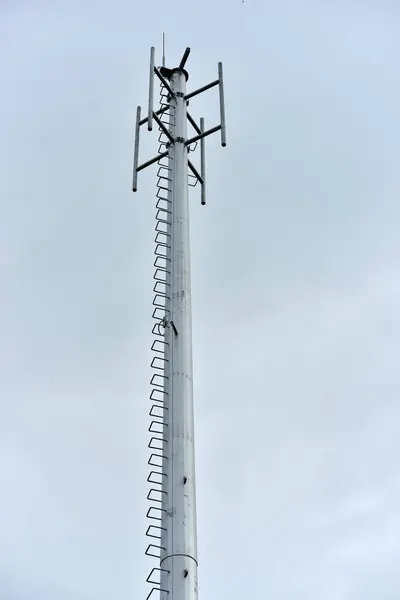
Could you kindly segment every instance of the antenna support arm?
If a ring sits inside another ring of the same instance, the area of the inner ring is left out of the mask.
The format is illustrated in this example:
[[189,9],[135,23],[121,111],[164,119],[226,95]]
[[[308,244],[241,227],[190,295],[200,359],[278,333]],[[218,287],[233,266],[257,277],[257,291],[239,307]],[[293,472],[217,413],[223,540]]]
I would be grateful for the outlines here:
[[218,131],[221,130],[222,126],[223,125],[219,125],[212,128],[193,137],[186,141],[187,146]]

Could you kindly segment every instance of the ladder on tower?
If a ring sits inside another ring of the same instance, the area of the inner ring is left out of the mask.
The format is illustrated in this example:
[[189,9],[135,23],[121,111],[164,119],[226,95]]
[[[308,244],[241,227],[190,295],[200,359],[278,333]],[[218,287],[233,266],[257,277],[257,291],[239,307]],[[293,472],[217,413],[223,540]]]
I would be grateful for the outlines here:
[[[151,540],[145,552],[148,556],[156,558],[159,564],[161,549],[161,532],[162,496],[166,493],[163,489],[163,478],[167,476],[163,471],[163,464],[166,454],[167,437],[165,433],[166,425],[164,415],[167,409],[165,400],[167,392],[166,386],[167,378],[165,366],[167,361],[167,348],[166,329],[168,325],[168,306],[170,285],[169,281],[171,261],[170,255],[171,251],[171,172],[168,155],[158,159],[156,206],[156,212],[154,261],[153,312],[152,317],[155,321],[152,331],[154,337],[151,348],[153,354],[151,365],[153,372],[150,383],[151,387],[150,397],[151,405],[149,413],[151,420],[149,427],[150,438],[148,446],[151,452],[148,462],[150,468],[147,480],[150,486],[146,499],[151,503],[145,517],[150,521],[145,535]],[[160,82],[160,109],[165,109],[159,119],[169,131],[174,117],[173,108],[169,103],[169,94],[163,82]],[[161,571],[158,567],[154,567],[145,581],[152,585],[147,600],[156,592],[161,592],[159,578],[155,575]],[[161,126],[159,126],[158,153],[162,154],[168,149],[169,141]]]

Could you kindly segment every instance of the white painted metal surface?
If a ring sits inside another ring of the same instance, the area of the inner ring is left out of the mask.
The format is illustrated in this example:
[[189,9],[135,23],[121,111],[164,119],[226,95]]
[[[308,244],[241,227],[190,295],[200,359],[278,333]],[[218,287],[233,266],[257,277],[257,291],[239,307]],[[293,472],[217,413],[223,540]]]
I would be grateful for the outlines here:
[[163,466],[164,482],[162,498],[161,581],[161,592],[161,600],[197,600],[197,542],[195,488],[195,470],[192,347],[192,332],[188,180],[187,120],[185,95],[186,77],[184,70],[175,70],[169,83],[176,96],[171,100],[172,130],[174,141],[169,150],[171,185],[170,199],[171,263],[169,300],[167,304],[169,312],[166,335],[167,346],[165,374],[168,378],[166,388],[168,392],[165,402],[164,433],[165,441],[163,451],[165,457]]

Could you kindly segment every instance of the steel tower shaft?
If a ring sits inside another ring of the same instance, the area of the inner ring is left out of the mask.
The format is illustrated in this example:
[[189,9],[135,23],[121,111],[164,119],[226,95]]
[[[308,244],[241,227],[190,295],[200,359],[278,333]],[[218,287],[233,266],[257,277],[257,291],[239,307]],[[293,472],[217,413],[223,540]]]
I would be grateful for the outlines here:
[[161,589],[169,592],[161,592],[161,600],[197,600],[197,544],[196,521],[193,391],[190,248],[188,182],[187,114],[185,95],[186,73],[181,69],[175,69],[171,76],[170,83],[174,96],[171,100],[171,111],[172,119],[171,132],[174,142],[169,148],[169,156],[171,179],[171,246],[169,310],[170,322],[166,336],[168,343],[165,366],[166,390],[164,424],[164,471],[162,500],[161,577]]

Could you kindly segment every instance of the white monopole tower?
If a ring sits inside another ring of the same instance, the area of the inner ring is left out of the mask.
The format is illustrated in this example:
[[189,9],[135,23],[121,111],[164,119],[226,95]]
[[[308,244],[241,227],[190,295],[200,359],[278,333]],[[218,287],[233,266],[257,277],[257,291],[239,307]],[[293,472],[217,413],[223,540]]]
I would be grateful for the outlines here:
[[[152,46],[150,57],[149,100],[148,117],[141,119],[141,107],[137,111],[133,174],[133,191],[137,191],[137,178],[140,171],[154,163],[158,165],[156,232],[153,315],[154,320],[152,349],[154,353],[151,365],[155,372],[151,380],[150,436],[149,509],[146,516],[151,520],[146,535],[151,539],[145,553],[157,559],[158,565],[153,568],[147,580],[152,586],[148,599],[157,597],[161,600],[198,600],[195,466],[193,391],[189,205],[189,187],[201,184],[201,203],[205,205],[205,137],[220,130],[222,147],[226,142],[222,64],[218,63],[218,79],[190,93],[186,91],[188,76],[185,66],[190,52],[187,48],[177,68],[166,68],[164,56],[160,69],[155,66],[155,50]],[[202,118],[199,126],[188,111],[189,100],[215,86],[219,87],[220,103],[220,124],[206,131]],[[158,155],[139,166],[139,128],[146,123],[148,130],[152,130],[155,121],[159,131]],[[160,82],[160,109],[153,111],[154,75]],[[200,173],[188,157],[197,146],[200,141]],[[192,127],[193,135],[188,137],[188,127]]]

